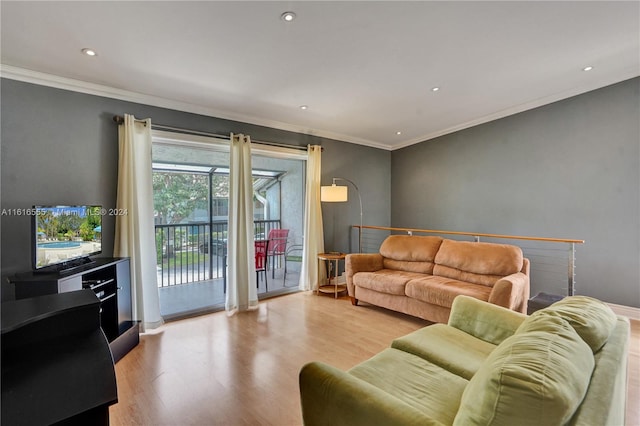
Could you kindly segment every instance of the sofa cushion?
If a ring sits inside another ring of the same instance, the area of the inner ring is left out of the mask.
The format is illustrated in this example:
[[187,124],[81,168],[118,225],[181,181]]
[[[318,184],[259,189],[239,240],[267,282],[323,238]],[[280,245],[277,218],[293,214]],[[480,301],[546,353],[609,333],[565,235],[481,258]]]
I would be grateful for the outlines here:
[[500,278],[520,271],[523,266],[523,256],[522,251],[519,247],[511,245],[449,240],[443,240],[435,259],[434,275],[438,275],[470,282],[492,286]]
[[384,240],[380,247],[379,251],[382,256],[391,259],[405,261],[433,262],[440,246],[443,241],[441,237],[427,236],[391,235]]
[[422,412],[381,389],[350,374],[322,362],[312,362],[303,366],[299,375],[300,398],[303,424],[308,426],[335,425],[364,426],[410,425],[433,426],[446,426],[427,416]]
[[482,285],[489,287],[493,287],[497,281],[505,277],[502,276],[494,275],[487,275],[477,274],[465,271],[461,271],[457,269],[442,265],[435,265],[434,267],[433,274],[435,275],[453,279],[466,282]]
[[392,341],[392,347],[418,356],[468,380],[470,380],[496,346],[472,336],[458,329],[442,324],[435,324],[423,328]]
[[349,374],[369,383],[424,413],[429,417],[445,424],[451,424],[454,418],[464,390],[469,382],[419,357],[396,349],[388,348],[366,361],[349,370]]
[[[625,409],[627,382],[627,369],[629,355],[630,337],[630,322],[628,318],[618,317],[616,325],[605,345],[594,355],[596,365],[592,374],[588,391],[583,401],[570,422],[571,426],[584,425],[620,425],[629,424],[630,422],[625,423]],[[633,380],[632,375],[628,380]]]
[[534,312],[532,316],[536,316],[551,315],[560,317],[567,321],[575,330],[578,334],[591,348],[594,353],[601,349],[607,341],[617,322],[617,316],[605,303],[599,300],[585,296],[569,296],[559,301],[544,309]]
[[453,425],[485,424],[498,425],[514,425],[514,419],[518,419],[517,425],[564,424],[569,421],[586,394],[594,366],[594,358],[591,349],[565,320],[552,316],[528,317],[519,328],[517,333],[503,341],[489,356],[487,360],[470,381],[462,397],[460,408]]
[[497,305],[462,295],[455,299],[451,309],[451,314],[448,321],[448,325],[489,343],[496,345],[500,344],[507,338],[513,335],[518,328],[527,317],[526,315],[508,309]]
[[434,260],[437,252],[443,239],[439,237],[425,236],[392,235],[387,237],[380,247],[379,252],[383,256],[384,268],[430,274],[433,272]]
[[353,282],[356,286],[369,289],[388,294],[401,295],[405,295],[405,289],[406,283],[413,279],[420,278],[424,276],[423,274],[385,269],[374,272],[359,272],[353,275]]
[[425,274],[433,274],[434,262],[403,261],[383,258],[383,267],[386,269],[400,271],[406,271]]
[[438,276],[423,276],[409,281],[406,285],[405,290],[406,296],[429,303],[448,308],[451,308],[454,300],[458,295],[467,295],[487,302],[491,291],[490,287]]

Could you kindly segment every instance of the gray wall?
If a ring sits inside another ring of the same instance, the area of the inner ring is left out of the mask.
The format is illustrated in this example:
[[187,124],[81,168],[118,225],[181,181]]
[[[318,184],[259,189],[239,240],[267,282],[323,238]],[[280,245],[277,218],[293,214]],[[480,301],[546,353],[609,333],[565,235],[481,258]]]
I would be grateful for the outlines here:
[[[392,152],[391,226],[579,239],[587,242],[576,247],[576,292],[614,303],[640,307],[640,79],[636,78],[621,83]],[[566,290],[566,274],[552,279],[540,271],[532,277],[532,293],[543,291],[559,294]],[[536,259],[544,263],[544,256]]]
[[[111,116],[131,113],[161,124],[221,134],[232,132],[250,134],[252,138],[303,146],[310,143],[323,145],[322,184],[329,185],[333,176],[350,179],[358,185],[363,200],[364,224],[371,225],[447,229],[467,231],[586,239],[586,244],[577,248],[577,292],[612,302],[640,307],[640,192],[639,78],[392,152],[296,133],[2,79],[1,130],[1,208],[28,208],[35,204],[77,204],[92,203],[115,207],[117,170],[117,129]],[[360,221],[356,191],[349,185],[349,203],[323,204],[326,250],[357,251],[357,233],[349,228]],[[1,276],[31,269],[29,217],[1,216]],[[532,277],[532,291],[561,292],[566,284],[553,282],[539,275]],[[114,218],[104,217],[104,256],[112,254]],[[3,300],[9,289],[3,280]]]
[[[255,140],[273,141],[298,146],[318,144],[326,147],[323,156],[323,181],[329,181],[337,173],[362,183],[361,191],[372,220],[380,220],[382,225],[389,225],[389,191],[390,165],[389,152],[308,135],[133,103],[30,84],[7,79],[1,79],[1,208],[6,209],[25,209],[37,204],[100,204],[107,208],[115,207],[117,178],[117,127],[112,120],[112,116],[129,113],[141,118],[150,117],[154,123],[220,134],[237,133],[249,134]],[[0,218],[1,244],[2,300],[11,299],[11,287],[6,285],[5,276],[31,269],[30,238],[30,217],[5,215]],[[342,250],[347,250],[348,224],[357,223],[359,213],[355,213],[355,205],[350,201],[335,222],[331,213],[326,214],[327,246]],[[106,216],[103,221],[103,256],[112,256],[115,219]],[[375,167],[371,167],[365,162],[355,161],[359,158],[371,160]],[[338,241],[333,243],[334,228]]]
[[[391,182],[390,164],[391,156],[390,151],[376,150],[354,144],[332,141],[328,141],[323,144],[322,169],[322,185],[331,185],[333,176],[351,180],[358,188],[362,199],[363,219],[364,225],[385,226],[390,226],[390,212],[389,207],[391,200],[390,190]],[[325,251],[358,252],[358,233],[351,226],[360,224],[360,206],[357,192],[351,184],[343,181],[338,181],[336,185],[346,185],[348,189],[348,203],[323,203],[323,219],[325,239]],[[367,250],[367,246],[363,251],[377,251],[377,245],[373,244],[373,250]]]

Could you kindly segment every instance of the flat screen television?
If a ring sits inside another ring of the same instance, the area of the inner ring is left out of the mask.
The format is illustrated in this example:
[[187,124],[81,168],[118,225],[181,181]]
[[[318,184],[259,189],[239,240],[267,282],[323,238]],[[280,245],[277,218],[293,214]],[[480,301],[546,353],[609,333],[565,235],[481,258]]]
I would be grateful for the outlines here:
[[34,206],[32,217],[32,255],[34,270],[42,272],[55,271],[63,271],[90,262],[90,256],[102,253],[102,219],[101,206],[91,205],[79,205],[75,206]]

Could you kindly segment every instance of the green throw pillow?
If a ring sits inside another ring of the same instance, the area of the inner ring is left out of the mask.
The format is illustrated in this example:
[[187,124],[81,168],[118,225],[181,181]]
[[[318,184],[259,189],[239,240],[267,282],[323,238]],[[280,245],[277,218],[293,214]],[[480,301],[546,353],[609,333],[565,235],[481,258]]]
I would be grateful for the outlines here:
[[603,302],[599,300],[585,296],[570,296],[559,301],[546,308],[533,313],[532,316],[557,316],[562,318],[568,322],[591,348],[594,354],[600,350],[607,341],[617,322],[617,317],[610,307]]
[[459,410],[454,421],[454,425],[496,425],[513,426],[562,425],[569,421],[579,406],[586,393],[594,366],[594,357],[589,347],[565,320],[553,316],[527,317],[517,333],[503,341],[490,355],[468,384],[463,394]]

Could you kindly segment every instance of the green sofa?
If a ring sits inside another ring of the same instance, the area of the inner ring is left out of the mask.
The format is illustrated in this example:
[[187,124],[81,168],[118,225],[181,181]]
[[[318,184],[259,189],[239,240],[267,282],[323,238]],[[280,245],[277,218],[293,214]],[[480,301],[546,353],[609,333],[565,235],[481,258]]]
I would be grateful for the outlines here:
[[529,316],[461,294],[454,300],[448,324],[433,324],[393,341],[392,346],[346,372],[320,362],[311,362],[301,369],[299,377],[303,421],[305,425],[509,425],[624,425],[627,359],[630,329],[628,319],[616,316],[605,303],[583,296],[570,296]]

